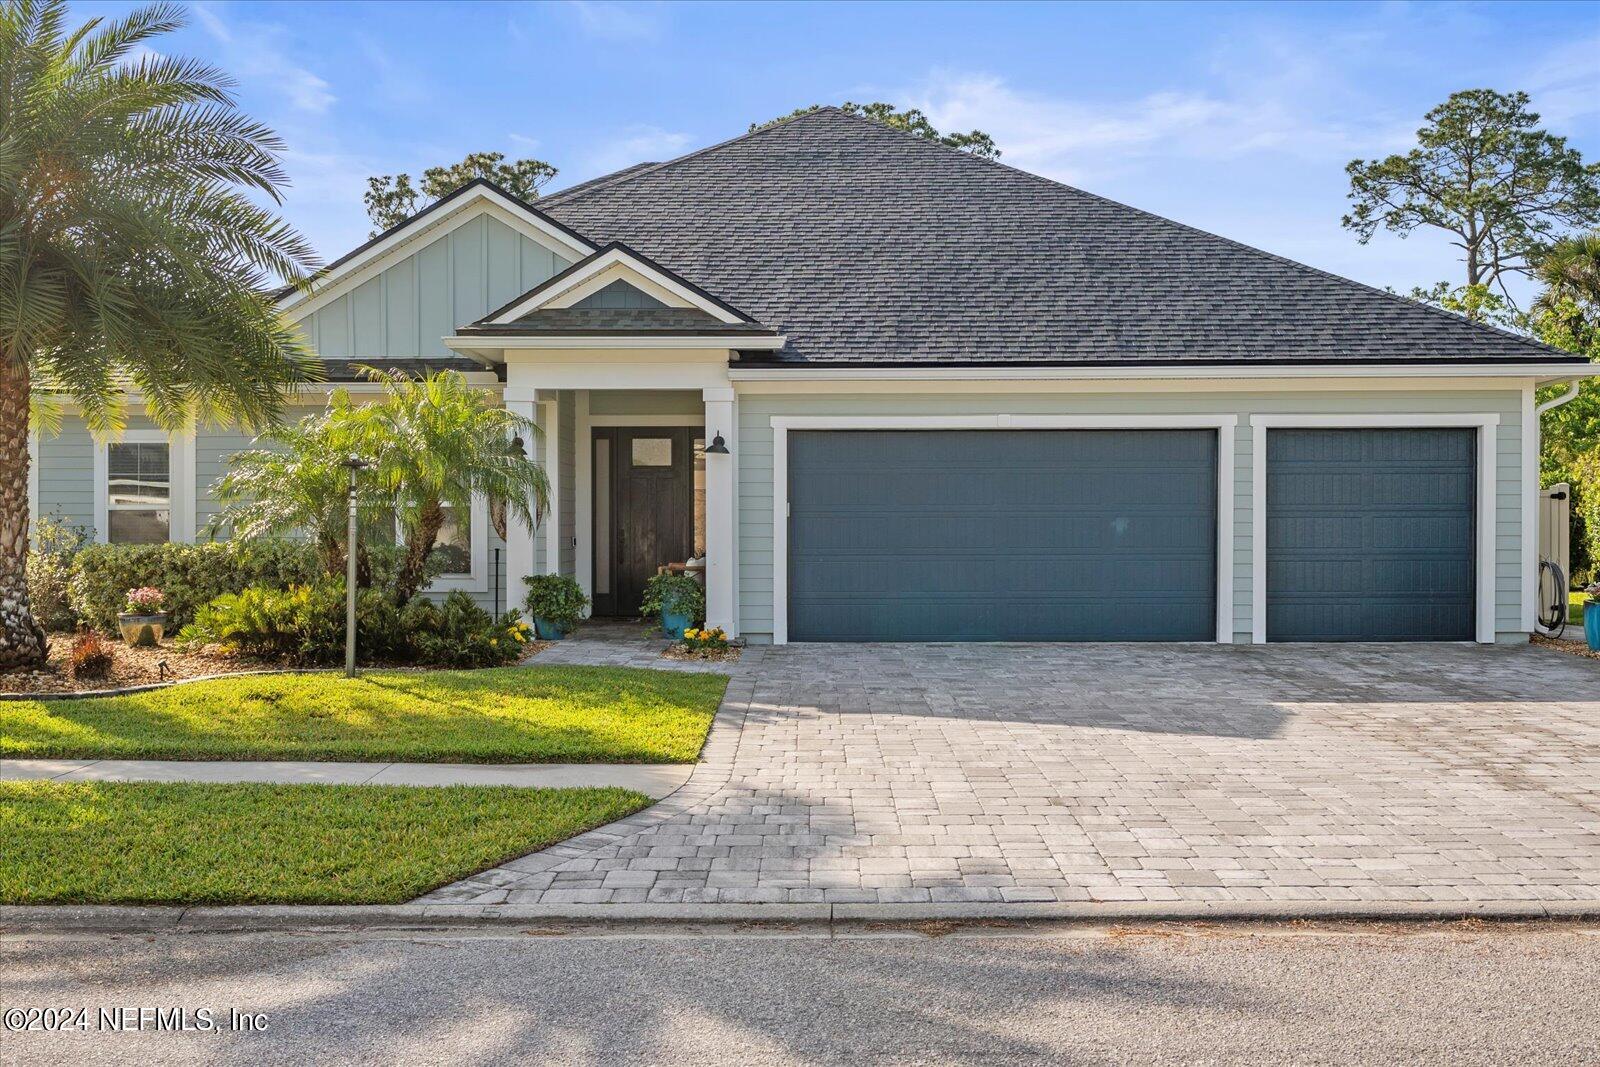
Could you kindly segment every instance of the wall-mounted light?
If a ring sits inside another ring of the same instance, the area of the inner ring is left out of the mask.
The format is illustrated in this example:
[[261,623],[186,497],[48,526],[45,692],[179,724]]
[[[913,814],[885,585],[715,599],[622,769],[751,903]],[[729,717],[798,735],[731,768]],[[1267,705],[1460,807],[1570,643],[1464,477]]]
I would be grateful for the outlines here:
[[525,441],[518,435],[513,437],[509,443],[512,451],[520,456],[526,456]]
[[722,435],[717,433],[710,444],[704,448],[704,452],[709,455],[729,455],[729,450]]

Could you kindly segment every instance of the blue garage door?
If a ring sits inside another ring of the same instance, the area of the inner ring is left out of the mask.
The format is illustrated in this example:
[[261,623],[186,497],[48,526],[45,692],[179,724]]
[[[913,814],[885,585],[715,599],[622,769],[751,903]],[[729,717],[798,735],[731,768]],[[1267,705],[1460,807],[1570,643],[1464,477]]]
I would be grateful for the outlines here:
[[1267,637],[1276,641],[1470,640],[1474,637],[1476,434],[1472,429],[1372,430],[1271,430],[1267,434]]
[[789,636],[794,641],[1058,641],[1215,640],[1216,436],[1214,431],[1095,431],[808,431],[789,434]]

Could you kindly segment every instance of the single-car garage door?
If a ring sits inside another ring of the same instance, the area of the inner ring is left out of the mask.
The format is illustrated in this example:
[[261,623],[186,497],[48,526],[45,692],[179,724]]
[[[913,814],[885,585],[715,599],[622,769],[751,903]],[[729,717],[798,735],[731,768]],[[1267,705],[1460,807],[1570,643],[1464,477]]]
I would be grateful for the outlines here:
[[1021,641],[1215,640],[1217,435],[1214,430],[858,431],[794,431],[789,434],[789,636],[791,640],[880,641],[1016,640]]
[[1474,637],[1476,434],[1473,429],[1268,429],[1267,434],[1267,638],[1274,641],[1401,640],[1470,640]]

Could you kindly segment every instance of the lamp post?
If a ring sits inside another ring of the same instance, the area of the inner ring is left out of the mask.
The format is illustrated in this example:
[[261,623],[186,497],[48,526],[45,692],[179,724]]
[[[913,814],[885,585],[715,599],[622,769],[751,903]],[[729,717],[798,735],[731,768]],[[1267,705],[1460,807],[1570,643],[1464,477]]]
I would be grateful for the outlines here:
[[372,466],[369,462],[353,456],[343,462],[349,473],[347,494],[348,502],[347,553],[346,640],[345,645],[345,677],[354,678],[356,674],[356,625],[358,530],[357,473]]

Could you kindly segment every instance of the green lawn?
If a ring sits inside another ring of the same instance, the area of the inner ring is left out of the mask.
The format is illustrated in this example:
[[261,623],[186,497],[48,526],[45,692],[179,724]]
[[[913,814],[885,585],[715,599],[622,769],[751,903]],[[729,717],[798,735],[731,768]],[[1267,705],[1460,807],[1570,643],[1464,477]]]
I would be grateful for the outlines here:
[[372,672],[351,680],[332,674],[272,675],[213,680],[118,697],[68,700],[0,702],[0,757],[70,758],[375,760],[421,762],[694,762],[728,681],[723,675],[624,668],[537,666],[478,671]]
[[1569,622],[1581,624],[1583,620],[1583,610],[1587,597],[1585,593],[1573,592],[1569,594]]
[[98,904],[403,903],[439,886],[632,813],[651,803],[644,795],[620,789],[439,788],[368,786],[12,782],[0,783],[0,904]]

